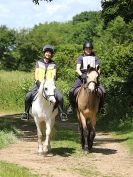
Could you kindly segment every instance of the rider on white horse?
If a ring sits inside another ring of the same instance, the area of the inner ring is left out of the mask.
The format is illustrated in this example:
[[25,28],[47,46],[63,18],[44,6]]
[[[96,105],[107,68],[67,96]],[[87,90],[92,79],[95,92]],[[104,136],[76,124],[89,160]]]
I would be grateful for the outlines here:
[[[54,53],[54,47],[48,44],[43,47],[44,58],[38,61],[37,61],[36,65],[35,74],[35,84],[32,90],[31,90],[26,94],[25,103],[25,111],[22,116],[21,119],[24,120],[29,120],[29,111],[32,104],[32,102],[34,98],[37,93],[40,86],[41,81],[45,78],[46,79],[56,79],[56,65],[52,59],[52,57]],[[63,111],[63,97],[62,95],[56,87],[55,91],[55,95],[58,106],[59,108],[61,121],[62,119],[63,121],[65,116],[66,118],[66,114]]]

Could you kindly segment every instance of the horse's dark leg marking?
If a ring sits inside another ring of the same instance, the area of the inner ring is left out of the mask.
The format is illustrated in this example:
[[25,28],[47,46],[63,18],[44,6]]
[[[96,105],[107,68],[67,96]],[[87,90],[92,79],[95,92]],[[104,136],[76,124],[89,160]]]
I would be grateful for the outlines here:
[[95,128],[94,128],[90,126],[89,127],[89,131],[88,140],[88,144],[89,150],[91,150],[93,145],[93,143],[95,136]]
[[85,142],[83,133],[83,129],[82,125],[79,125],[80,133],[80,137],[82,149],[84,149]]
[[89,151],[88,144],[88,136],[89,132],[87,127],[86,127],[84,128],[83,129],[84,140],[85,142],[84,149],[85,151]]

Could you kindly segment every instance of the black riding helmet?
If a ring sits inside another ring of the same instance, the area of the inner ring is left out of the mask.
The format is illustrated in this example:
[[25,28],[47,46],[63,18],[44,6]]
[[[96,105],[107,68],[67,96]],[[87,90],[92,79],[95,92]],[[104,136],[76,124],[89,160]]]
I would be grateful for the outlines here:
[[90,41],[86,41],[83,45],[83,51],[85,48],[89,48],[93,49],[93,46],[91,42]]
[[54,47],[51,45],[48,44],[44,46],[43,49],[44,54],[46,51],[50,51],[53,55],[54,51]]

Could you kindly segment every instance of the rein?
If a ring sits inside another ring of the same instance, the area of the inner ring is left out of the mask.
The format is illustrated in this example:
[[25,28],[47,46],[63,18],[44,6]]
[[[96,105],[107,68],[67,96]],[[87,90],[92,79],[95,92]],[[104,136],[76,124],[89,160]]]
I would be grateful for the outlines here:
[[98,93],[98,84],[96,82],[92,81],[91,81],[87,84],[83,84],[82,88],[83,87],[85,89],[87,94],[89,94],[89,92],[88,87],[90,83],[94,83],[95,84],[95,88],[93,93],[96,92],[94,93]]

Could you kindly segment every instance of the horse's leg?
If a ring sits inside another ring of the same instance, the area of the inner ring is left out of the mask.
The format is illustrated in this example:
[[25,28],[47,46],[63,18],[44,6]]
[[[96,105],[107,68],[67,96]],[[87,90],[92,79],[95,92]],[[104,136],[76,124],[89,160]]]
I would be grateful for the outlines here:
[[80,112],[80,117],[83,129],[84,145],[84,150],[88,152],[89,151],[88,144],[88,134],[89,134],[86,122],[86,119],[84,115]]
[[85,141],[83,132],[83,128],[80,124],[79,126],[80,130],[80,136],[82,149],[86,148],[85,147]]
[[48,152],[50,149],[50,141],[51,127],[51,120],[52,119],[46,121],[46,138],[44,144],[44,152]]
[[79,119],[79,125],[80,133],[80,137],[82,149],[84,149],[85,143],[85,141],[83,131],[82,123],[81,123]]
[[90,120],[89,129],[88,143],[89,149],[90,151],[92,147],[93,146],[93,142],[95,137],[95,128],[96,120],[96,116],[94,115],[93,114]]
[[79,122],[79,126],[80,134],[80,138],[82,149],[84,149],[84,145],[85,143],[83,133],[83,129],[80,117],[79,112],[77,109],[77,115]]
[[38,141],[38,152],[39,154],[43,153],[43,137],[41,129],[41,122],[40,122],[36,120],[38,119],[34,118],[36,125],[37,129]]
[[40,123],[40,127],[43,138],[43,142],[44,140],[46,128],[45,121],[43,121]]

